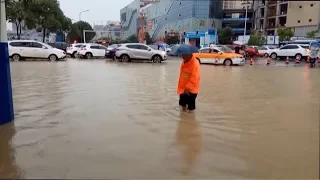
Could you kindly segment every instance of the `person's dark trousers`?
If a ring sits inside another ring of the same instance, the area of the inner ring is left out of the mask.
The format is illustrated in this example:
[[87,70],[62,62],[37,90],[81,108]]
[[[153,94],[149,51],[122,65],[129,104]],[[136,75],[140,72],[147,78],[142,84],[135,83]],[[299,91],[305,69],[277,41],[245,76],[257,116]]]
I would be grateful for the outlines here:
[[189,94],[180,94],[179,103],[179,105],[183,107],[187,107],[187,109],[191,111],[196,109],[196,102],[197,94],[191,93],[187,93]]

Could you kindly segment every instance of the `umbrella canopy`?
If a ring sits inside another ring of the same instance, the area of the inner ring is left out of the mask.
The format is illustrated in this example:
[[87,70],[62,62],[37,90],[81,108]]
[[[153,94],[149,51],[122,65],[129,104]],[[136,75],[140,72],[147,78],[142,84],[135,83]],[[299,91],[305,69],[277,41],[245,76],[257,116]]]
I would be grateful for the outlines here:
[[170,53],[170,54],[175,55],[182,55],[196,53],[198,52],[198,48],[197,48],[193,46],[183,44],[179,44],[181,45],[174,46]]
[[243,45],[244,43],[240,41],[234,41],[233,44],[239,45]]

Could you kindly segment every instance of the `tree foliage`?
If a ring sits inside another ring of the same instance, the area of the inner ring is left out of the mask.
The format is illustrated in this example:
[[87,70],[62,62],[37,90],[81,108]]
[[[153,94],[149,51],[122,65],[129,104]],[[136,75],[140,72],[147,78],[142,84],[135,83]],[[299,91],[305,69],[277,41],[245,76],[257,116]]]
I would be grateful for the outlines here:
[[51,32],[67,32],[70,28],[71,23],[71,19],[67,18],[62,11],[57,0],[6,0],[6,8],[7,20],[15,24],[17,28],[17,36],[20,40],[22,21],[26,27],[30,29],[40,29],[43,33],[43,41],[45,41],[46,35]]
[[308,39],[309,38],[315,38],[316,34],[316,33],[320,32],[317,30],[313,30],[315,31],[311,31],[306,33]]
[[218,33],[218,38],[219,44],[232,44],[232,33],[233,35],[232,28],[230,27],[224,27],[226,28],[218,29],[217,35]]
[[151,38],[149,33],[147,32],[145,32],[145,40],[147,44],[152,44],[152,38]]
[[[71,26],[71,29],[67,36],[67,39],[70,41],[84,42],[83,35],[83,30],[93,30],[93,29],[89,23],[84,21],[79,21],[75,23],[74,22]],[[92,40],[95,37],[96,33],[94,32],[86,32],[85,35],[85,41],[88,42]]]
[[277,31],[277,33],[279,37],[279,41],[289,41],[294,35],[294,33],[292,29],[288,28],[278,28]]
[[266,40],[262,33],[260,32],[255,31],[257,30],[252,30],[250,36],[249,40],[248,41],[248,45],[259,46],[261,46],[265,44],[265,40]]
[[138,41],[138,37],[136,35],[132,35],[130,36],[125,40],[129,43],[137,43]]

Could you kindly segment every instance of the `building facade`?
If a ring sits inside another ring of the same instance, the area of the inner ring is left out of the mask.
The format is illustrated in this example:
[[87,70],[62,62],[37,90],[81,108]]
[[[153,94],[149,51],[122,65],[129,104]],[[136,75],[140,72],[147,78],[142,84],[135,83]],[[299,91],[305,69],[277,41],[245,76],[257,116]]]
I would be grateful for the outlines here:
[[[243,36],[245,32],[246,35],[250,35],[252,29],[254,29],[253,5],[254,1],[250,0],[249,1],[245,0],[241,1],[232,1],[232,2],[227,0],[223,2],[224,6],[223,13],[222,26],[223,28],[227,27],[231,27],[233,31],[233,40],[237,40],[238,35],[239,36]],[[245,23],[246,25],[246,32],[245,29]],[[247,17],[246,14],[246,10],[247,12]]]
[[137,31],[138,25],[137,27],[138,20],[140,13],[140,8],[141,8],[145,5],[139,0],[135,0],[129,4],[125,7],[120,10],[120,20],[122,24],[123,38],[127,38],[132,35],[137,35]]
[[[204,31],[208,31],[208,29],[214,29],[222,27],[222,0],[179,0],[175,1],[169,0],[161,0],[161,1],[152,3],[144,7],[139,8],[136,13],[135,10],[130,10],[133,12],[137,14],[137,16],[133,16],[132,19],[122,19],[125,23],[123,24],[129,25],[128,21],[131,21],[130,26],[124,27],[124,33],[129,35],[136,34],[137,30],[136,29],[140,26],[145,26],[145,30],[149,33],[153,40],[156,40],[164,37],[166,33],[171,32],[175,32],[182,33],[187,31],[189,32]],[[144,22],[137,20],[142,15],[146,17]]]
[[286,27],[292,28],[294,31],[294,36],[298,37],[305,36],[307,35],[305,34],[311,31],[318,30],[319,30],[320,16],[320,2],[318,1],[289,1],[288,4]]
[[282,27],[286,27],[287,21],[288,5],[288,1],[286,0],[258,0],[254,2],[255,23],[255,29],[259,30],[263,32],[267,35],[276,35],[276,29]]

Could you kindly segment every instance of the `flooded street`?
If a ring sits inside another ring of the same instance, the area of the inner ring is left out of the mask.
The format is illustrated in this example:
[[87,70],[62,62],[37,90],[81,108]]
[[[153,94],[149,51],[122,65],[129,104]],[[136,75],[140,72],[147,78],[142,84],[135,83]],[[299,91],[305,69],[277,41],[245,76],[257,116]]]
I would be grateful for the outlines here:
[[163,64],[141,63],[120,63],[102,60],[70,60],[63,62],[11,62],[15,115],[14,124],[0,125],[0,178],[27,178],[138,179],[216,178],[303,179],[314,179],[319,177],[319,154],[320,70],[303,67],[268,66],[260,65],[237,67],[201,65],[201,87],[197,102],[197,109],[195,114],[180,113],[176,91],[176,87],[180,62],[176,60],[169,60]]

